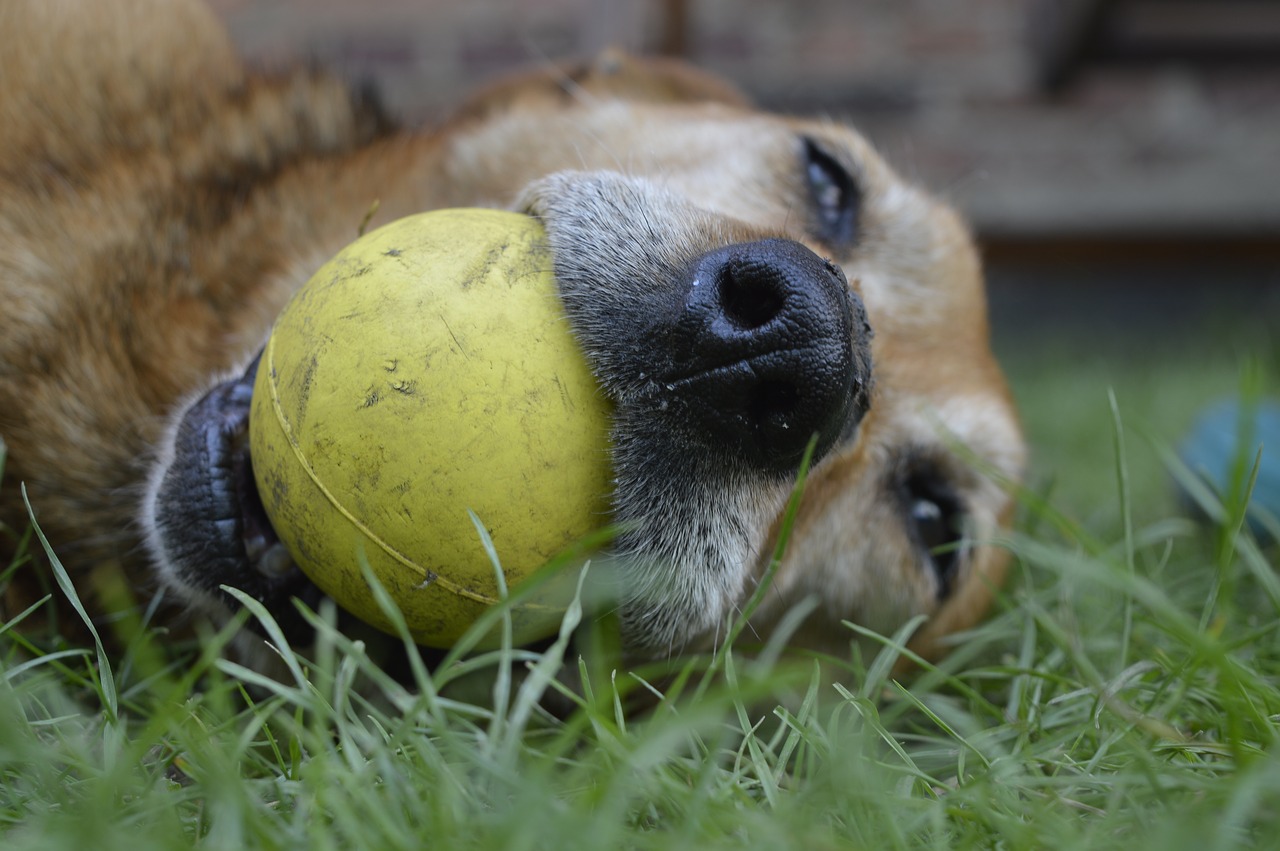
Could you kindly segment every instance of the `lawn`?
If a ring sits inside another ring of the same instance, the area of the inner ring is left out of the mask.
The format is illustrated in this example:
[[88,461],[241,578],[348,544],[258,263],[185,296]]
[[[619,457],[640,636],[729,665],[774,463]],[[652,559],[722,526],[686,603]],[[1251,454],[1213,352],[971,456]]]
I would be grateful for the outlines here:
[[[384,676],[354,644],[322,623],[320,647],[306,660],[282,647],[282,680],[263,680],[217,654],[225,634],[174,660],[145,629],[109,668],[92,646],[35,652],[10,624],[0,628],[0,846],[6,849],[277,848],[611,849],[616,848],[1230,848],[1280,845],[1280,652],[1278,555],[1239,533],[1242,505],[1228,496],[1214,527],[1186,520],[1165,458],[1200,406],[1275,377],[1274,348],[1229,337],[1196,350],[1133,346],[1080,354],[1051,340],[1001,350],[1035,448],[1035,462],[1009,546],[1015,555],[1014,576],[991,619],[965,636],[941,666],[895,674],[904,635],[874,638],[821,674],[814,660],[733,655],[691,661],[659,697],[644,676],[583,665],[584,688],[565,694],[552,675],[581,667],[560,641],[541,655],[503,649],[402,685]],[[575,707],[558,720],[538,708],[544,691]],[[646,713],[626,714],[621,705],[645,693],[657,703]]]

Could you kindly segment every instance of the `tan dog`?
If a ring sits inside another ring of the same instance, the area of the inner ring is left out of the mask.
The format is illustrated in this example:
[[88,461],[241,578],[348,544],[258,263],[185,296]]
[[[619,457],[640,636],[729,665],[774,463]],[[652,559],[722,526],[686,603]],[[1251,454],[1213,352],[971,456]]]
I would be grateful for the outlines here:
[[[446,206],[514,207],[540,217],[549,231],[566,310],[603,387],[617,405],[615,512],[630,530],[618,543],[625,641],[638,653],[661,654],[709,640],[751,593],[763,569],[801,452],[816,433],[819,453],[785,562],[753,626],[763,636],[794,604],[817,600],[797,640],[837,652],[852,638],[842,619],[889,632],[920,612],[933,616],[918,645],[930,653],[940,637],[979,618],[1004,570],[1005,555],[985,544],[1010,519],[1011,503],[995,478],[1017,479],[1025,451],[1001,373],[991,356],[980,266],[966,229],[949,209],[899,179],[855,132],[840,125],[761,114],[728,86],[682,66],[609,56],[576,69],[499,84],[472,100],[435,134],[400,133],[368,102],[320,74],[256,77],[243,69],[214,19],[201,6],[144,0],[106,5],[87,2],[7,3],[0,12],[0,427],[8,451],[0,518],[14,531],[26,524],[17,484],[24,481],[44,532],[75,576],[118,563],[140,593],[161,588],[199,612],[226,612],[222,583],[242,586],[287,619],[290,597],[314,592],[276,545],[249,486],[243,436],[252,363],[280,306],[320,263],[352,238],[376,202],[375,225],[412,212]],[[31,599],[40,571],[26,566],[7,590],[8,615]]]

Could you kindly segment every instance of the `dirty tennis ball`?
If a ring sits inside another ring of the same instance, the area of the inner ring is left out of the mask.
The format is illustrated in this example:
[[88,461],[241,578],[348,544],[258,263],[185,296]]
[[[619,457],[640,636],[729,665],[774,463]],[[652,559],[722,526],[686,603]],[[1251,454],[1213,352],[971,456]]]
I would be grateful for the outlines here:
[[[460,209],[425,213],[398,220],[361,237],[326,263],[283,309],[264,350],[256,378],[250,421],[251,458],[257,487],[274,529],[306,575],[344,608],[375,627],[393,629],[363,575],[364,561],[398,606],[415,641],[435,647],[451,646],[500,594],[493,561],[469,512],[487,529],[509,587],[513,588],[550,559],[605,524],[610,473],[607,437],[610,411],[563,315],[543,227],[531,217],[496,210]],[[517,640],[533,640],[557,629],[570,582],[562,578],[532,585],[536,592],[512,611]]]

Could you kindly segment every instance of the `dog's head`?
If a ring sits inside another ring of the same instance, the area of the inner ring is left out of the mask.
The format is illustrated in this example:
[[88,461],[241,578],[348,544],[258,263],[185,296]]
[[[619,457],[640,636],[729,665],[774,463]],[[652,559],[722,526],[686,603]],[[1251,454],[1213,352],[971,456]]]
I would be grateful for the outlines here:
[[[566,310],[605,391],[618,406],[614,438],[615,506],[623,528],[617,563],[625,639],[635,651],[658,655],[713,639],[764,576],[799,462],[814,435],[817,455],[785,558],[752,625],[762,635],[797,605],[813,606],[796,639],[826,650],[848,645],[847,620],[890,632],[917,614],[933,615],[918,645],[928,652],[939,637],[979,617],[1004,570],[1005,554],[987,544],[1010,518],[1010,500],[999,482],[1019,476],[1025,451],[1004,381],[991,355],[980,264],[966,228],[947,207],[901,180],[856,132],[838,123],[781,117],[753,110],[733,88],[684,66],[608,54],[583,67],[498,83],[467,104],[409,161],[407,177],[383,199],[392,215],[429,206],[511,206],[540,217],[547,227]],[[240,378],[192,405],[181,418],[150,488],[146,511],[161,575],[189,599],[208,598],[221,582],[258,581],[278,559],[247,558],[243,542],[263,526],[238,499],[236,435],[243,431],[247,382]],[[262,595],[293,586],[273,574]],[[205,515],[243,517],[239,523],[206,524]],[[213,507],[190,501],[193,481]],[[206,569],[212,551],[221,566]]]
[[[843,124],[764,115],[722,82],[676,63],[644,62],[610,52],[579,68],[497,84],[463,108],[449,135],[460,183],[477,191],[472,203],[520,204],[546,218],[557,250],[574,256],[561,265],[609,263],[608,254],[572,243],[611,215],[620,239],[643,243],[693,242],[692,253],[770,236],[793,240],[840,266],[871,327],[874,391],[840,414],[847,418],[811,473],[781,567],[753,625],[762,635],[791,608],[809,598],[817,604],[797,639],[828,650],[846,647],[852,636],[841,620],[889,633],[919,613],[932,616],[915,643],[925,653],[937,652],[940,639],[980,618],[1005,571],[1007,554],[991,544],[1012,516],[1008,487],[1024,468],[1025,447],[1004,378],[990,350],[984,285],[978,255],[967,229],[952,209],[897,176],[861,136]],[[655,609],[631,639],[657,647],[711,633],[749,595],[767,563],[780,522],[780,496],[773,490],[736,516],[765,527],[747,531],[741,574],[684,610],[670,599],[706,585],[707,566],[688,565],[698,581],[659,573]],[[594,222],[576,221],[567,208],[608,207]],[[573,271],[600,287],[614,276],[590,268]],[[672,498],[686,510],[698,511],[696,500]],[[693,550],[706,542],[681,540]],[[630,203],[611,200],[630,192]]]

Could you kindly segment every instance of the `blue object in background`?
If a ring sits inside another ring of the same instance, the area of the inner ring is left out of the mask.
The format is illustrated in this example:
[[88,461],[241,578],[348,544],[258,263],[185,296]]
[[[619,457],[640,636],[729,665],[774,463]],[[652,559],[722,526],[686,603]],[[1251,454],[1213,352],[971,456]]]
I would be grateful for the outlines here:
[[1200,415],[1179,447],[1179,455],[1190,470],[1203,476],[1220,496],[1226,494],[1243,478],[1246,483],[1260,447],[1262,451],[1258,472],[1246,518],[1250,529],[1261,543],[1274,542],[1280,537],[1280,403],[1264,400],[1255,405],[1245,405],[1237,400],[1215,404]]

